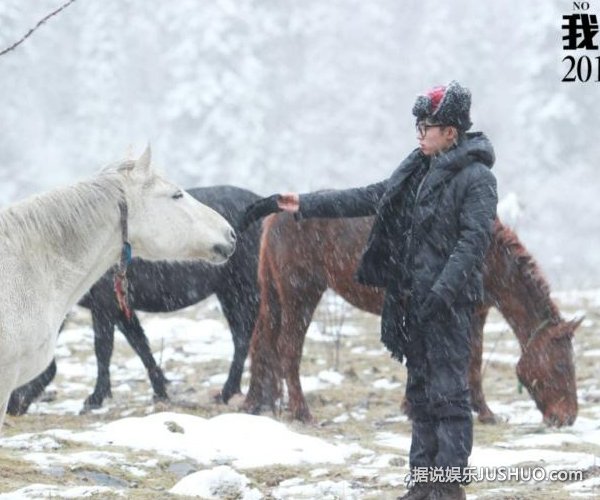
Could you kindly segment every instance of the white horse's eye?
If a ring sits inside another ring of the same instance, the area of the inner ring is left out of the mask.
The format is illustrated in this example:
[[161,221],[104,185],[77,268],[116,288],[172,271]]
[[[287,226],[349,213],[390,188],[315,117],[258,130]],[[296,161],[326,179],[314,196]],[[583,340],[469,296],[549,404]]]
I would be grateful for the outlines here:
[[172,196],[173,199],[179,199],[183,197],[183,192],[179,191],[173,195]]

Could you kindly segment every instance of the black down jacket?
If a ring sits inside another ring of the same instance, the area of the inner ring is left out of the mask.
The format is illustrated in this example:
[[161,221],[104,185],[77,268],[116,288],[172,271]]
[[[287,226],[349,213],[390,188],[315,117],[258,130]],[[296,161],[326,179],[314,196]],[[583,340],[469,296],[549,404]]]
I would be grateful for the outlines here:
[[[431,158],[429,171],[419,191],[411,217],[402,219],[395,212],[397,197],[402,196],[404,184],[413,172],[429,160],[419,149],[414,150],[401,164],[387,180],[361,188],[325,191],[300,195],[300,215],[306,217],[353,217],[375,215],[375,220],[356,275],[359,282],[370,286],[388,287],[393,284],[410,283],[413,300],[418,304],[431,290],[441,296],[448,306],[480,302],[483,296],[482,267],[485,253],[490,241],[497,203],[496,181],[491,171],[495,158],[491,143],[483,133],[469,133],[454,147],[446,152]],[[410,267],[400,270],[391,257],[404,253],[409,256]],[[412,226],[400,228],[391,226],[398,223]],[[411,234],[410,238],[398,238],[403,234]],[[401,271],[410,276],[397,276]]]

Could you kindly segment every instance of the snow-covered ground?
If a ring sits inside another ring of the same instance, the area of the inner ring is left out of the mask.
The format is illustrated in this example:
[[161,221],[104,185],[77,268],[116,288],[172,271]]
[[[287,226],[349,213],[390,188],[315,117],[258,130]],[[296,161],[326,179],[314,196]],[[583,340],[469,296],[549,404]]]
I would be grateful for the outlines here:
[[[239,412],[235,402],[227,406],[211,402],[224,380],[233,350],[229,332],[213,299],[195,307],[168,315],[141,315],[156,356],[171,382],[172,405],[154,404],[144,367],[118,333],[111,371],[113,395],[101,410],[79,416],[84,397],[91,392],[96,374],[92,334],[86,310],[77,310],[61,336],[57,353],[59,374],[42,401],[34,403],[26,417],[8,417],[0,443],[0,499],[61,498],[147,498],[187,496],[220,499],[335,499],[394,498],[404,490],[411,426],[400,410],[405,370],[393,363],[378,344],[378,318],[343,307],[344,322],[327,312],[328,325],[318,318],[310,327],[302,364],[303,384],[316,424],[306,425],[288,421],[287,414],[255,416]],[[517,389],[514,366],[519,356],[517,342],[503,320],[494,313],[486,326],[484,386],[490,407],[505,420],[494,427],[476,423],[472,465],[479,467],[541,467],[545,471],[575,470],[585,472],[580,480],[512,482],[486,481],[472,483],[467,490],[469,498],[541,498],[550,494],[556,498],[599,498],[600,492],[600,291],[558,293],[554,295],[566,316],[585,311],[587,316],[575,339],[580,411],[574,426],[558,430],[545,427],[533,402]],[[339,336],[341,348],[335,353],[335,339]]]

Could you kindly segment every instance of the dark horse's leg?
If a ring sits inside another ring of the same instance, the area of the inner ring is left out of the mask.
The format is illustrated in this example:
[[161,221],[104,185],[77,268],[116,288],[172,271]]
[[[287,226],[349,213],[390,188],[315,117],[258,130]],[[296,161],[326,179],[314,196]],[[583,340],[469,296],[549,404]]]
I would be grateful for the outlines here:
[[258,313],[258,298],[255,290],[258,285],[252,284],[253,293],[242,287],[237,287],[233,290],[230,286],[223,292],[217,292],[217,296],[221,304],[223,312],[228,322],[231,332],[234,349],[234,355],[227,379],[221,391],[220,398],[224,403],[228,402],[233,395],[241,393],[241,380],[245,361],[247,357],[254,324]]
[[134,311],[129,322],[121,313],[118,322],[118,326],[125,336],[131,346],[142,361],[147,371],[154,393],[154,399],[163,401],[168,400],[168,395],[166,389],[167,380],[162,370],[157,364],[153,355],[147,338],[136,314]]
[[24,415],[33,401],[39,397],[56,375],[56,363],[54,358],[47,369],[31,381],[21,386],[13,391],[8,402],[7,413],[11,415]]
[[469,384],[471,392],[471,401],[472,409],[478,413],[478,420],[483,423],[497,423],[496,417],[487,404],[485,398],[482,386],[482,364],[483,342],[483,329],[489,310],[489,306],[483,306],[476,310],[472,320],[471,331],[471,357],[469,371]]
[[112,397],[110,377],[110,360],[113,352],[114,336],[114,322],[107,311],[101,310],[97,307],[93,307],[91,312],[94,335],[94,344],[97,363],[97,379],[94,391],[84,402],[83,412],[101,407],[105,397]]

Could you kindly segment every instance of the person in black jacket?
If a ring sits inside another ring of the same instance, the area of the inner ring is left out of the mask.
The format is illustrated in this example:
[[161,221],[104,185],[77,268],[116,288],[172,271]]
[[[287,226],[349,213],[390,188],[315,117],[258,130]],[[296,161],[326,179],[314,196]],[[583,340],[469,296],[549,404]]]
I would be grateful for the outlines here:
[[[417,97],[413,108],[419,145],[400,165],[387,180],[361,188],[324,191],[299,195],[295,193],[274,195],[257,202],[246,211],[246,224],[267,212],[283,210],[297,213],[302,217],[350,217],[375,215],[375,220],[355,277],[361,284],[386,288],[382,317],[381,340],[396,360],[406,359],[407,374],[406,397],[412,422],[412,439],[409,459],[413,481],[408,493],[400,498],[413,500],[466,498],[462,484],[472,447],[472,419],[467,378],[470,355],[470,324],[475,307],[483,298],[482,266],[486,250],[490,242],[497,203],[496,181],[491,171],[495,158],[491,143],[483,133],[469,133],[471,92],[454,81],[445,86],[436,87]],[[442,480],[436,481],[440,470],[445,474]]]

